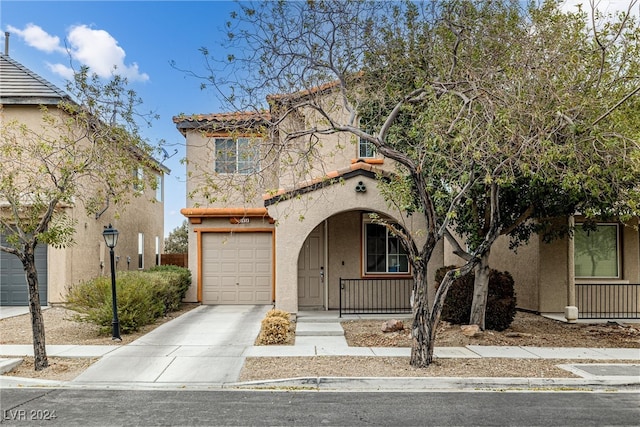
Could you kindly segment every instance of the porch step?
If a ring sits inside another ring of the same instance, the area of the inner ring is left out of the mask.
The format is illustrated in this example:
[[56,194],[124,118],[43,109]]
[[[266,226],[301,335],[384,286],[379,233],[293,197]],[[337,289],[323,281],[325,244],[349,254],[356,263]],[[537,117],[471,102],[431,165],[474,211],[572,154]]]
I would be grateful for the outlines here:
[[296,336],[344,336],[344,331],[340,324],[336,322],[332,323],[326,322],[308,322],[306,321],[300,322],[300,320],[296,326]]

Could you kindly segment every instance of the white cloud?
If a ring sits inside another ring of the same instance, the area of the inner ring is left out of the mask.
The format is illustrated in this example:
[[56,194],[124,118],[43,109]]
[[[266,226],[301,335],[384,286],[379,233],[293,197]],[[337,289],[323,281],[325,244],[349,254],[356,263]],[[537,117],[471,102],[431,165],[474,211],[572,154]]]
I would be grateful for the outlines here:
[[54,73],[59,75],[68,80],[72,79],[74,74],[74,70],[72,68],[59,63],[55,64],[52,64],[47,62],[47,67]]
[[[63,53],[69,55],[81,65],[89,67],[91,71],[104,78],[108,78],[115,73],[127,78],[131,81],[147,81],[150,77],[145,73],[141,73],[136,62],[129,65],[125,64],[125,58],[126,54],[123,48],[119,46],[118,41],[106,31],[93,29],[85,25],[74,26],[69,28],[66,39],[66,47],[62,44],[59,37],[50,35],[37,25],[30,23],[22,30],[11,26],[7,27],[8,31],[16,34],[25,40],[28,45],[48,53]],[[47,63],[48,67],[54,72],[68,79],[73,76],[73,69],[61,63]]]
[[68,34],[68,38],[73,58],[83,64],[88,66],[94,72],[103,77],[109,77],[114,71],[114,67],[116,67],[116,73],[133,80],[147,81],[150,77],[145,73],[140,73],[138,65],[134,63],[130,65],[125,65],[124,61],[125,57],[125,51],[119,46],[117,41],[107,32],[103,30],[95,30],[90,28],[85,25],[79,25],[71,28]]
[[10,32],[16,34],[23,39],[30,46],[48,53],[59,52],[65,52],[65,49],[61,46],[59,37],[50,35],[47,33],[40,27],[31,23],[27,24],[23,30],[17,28],[9,25],[6,29]]

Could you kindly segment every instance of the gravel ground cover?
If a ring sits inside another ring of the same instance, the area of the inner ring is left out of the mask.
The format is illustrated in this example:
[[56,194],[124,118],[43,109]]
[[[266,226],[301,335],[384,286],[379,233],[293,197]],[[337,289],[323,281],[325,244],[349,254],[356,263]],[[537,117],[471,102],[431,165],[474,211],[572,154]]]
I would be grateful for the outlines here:
[[[572,363],[567,360],[501,359],[438,359],[427,369],[412,368],[407,357],[363,357],[320,356],[316,357],[248,358],[241,374],[241,381],[309,376],[408,377],[435,376],[462,377],[534,377],[545,378],[573,377],[572,373],[556,367],[559,363]],[[462,334],[459,326],[441,322],[436,341],[436,346],[507,345],[561,347],[613,347],[640,348],[640,324],[567,324],[520,311],[510,329],[500,332],[486,331],[474,337],[468,337]],[[59,306],[44,311],[47,344],[112,345],[111,337],[98,335],[98,327],[74,320],[73,312]],[[384,334],[381,330],[382,320],[347,320],[342,323],[348,343],[352,346],[385,346],[410,347],[410,336],[408,330]],[[77,359],[49,357],[51,367],[39,372],[34,371],[32,358],[25,358],[23,364],[9,374],[14,376],[61,380],[72,380],[97,359]],[[31,344],[31,332],[29,315],[0,320],[0,344]],[[122,345],[129,343],[164,323],[194,308],[198,304],[184,304],[180,311],[171,313],[166,317],[134,334],[123,335]],[[407,327],[411,324],[409,319],[402,319]],[[590,361],[580,360],[580,364]]]

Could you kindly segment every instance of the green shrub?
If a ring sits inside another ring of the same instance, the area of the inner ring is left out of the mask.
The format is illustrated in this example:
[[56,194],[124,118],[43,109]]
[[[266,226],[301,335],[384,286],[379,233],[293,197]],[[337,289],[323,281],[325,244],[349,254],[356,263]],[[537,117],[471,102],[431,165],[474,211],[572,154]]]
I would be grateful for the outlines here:
[[[142,326],[153,323],[156,319],[180,308],[181,302],[191,282],[191,275],[189,270],[180,267],[168,268],[164,266],[143,272],[117,272],[116,287],[119,323],[121,332],[128,333],[136,331]],[[99,325],[101,333],[107,333],[111,332],[112,310],[111,277],[100,277],[79,284],[69,288],[67,294],[67,307],[78,312],[77,319]]]
[[258,337],[258,343],[264,345],[274,345],[286,343],[290,326],[290,320],[277,316],[269,316],[271,317],[266,317],[262,320],[260,333]]
[[185,296],[187,291],[191,285],[192,281],[191,271],[187,268],[185,268],[173,265],[163,265],[159,266],[155,266],[148,270],[152,273],[157,272],[161,272],[172,273],[177,275],[176,281],[174,285],[179,289],[179,295],[181,301]]
[[[500,272],[491,268],[489,279],[489,286],[485,316],[485,329],[500,331],[507,329],[511,325],[516,313],[516,301],[513,277],[507,272]],[[471,308],[473,298],[474,280],[474,274],[469,274],[455,280],[450,287],[444,302],[441,319],[456,324],[469,324]],[[457,267],[453,266],[445,266],[436,271],[437,288],[447,272]]]
[[514,282],[513,278],[509,272],[499,272],[493,269],[490,271],[489,284],[489,291],[487,299],[487,307],[485,317],[485,325],[487,329],[501,331],[509,328],[515,317],[516,313],[516,298],[514,288]]

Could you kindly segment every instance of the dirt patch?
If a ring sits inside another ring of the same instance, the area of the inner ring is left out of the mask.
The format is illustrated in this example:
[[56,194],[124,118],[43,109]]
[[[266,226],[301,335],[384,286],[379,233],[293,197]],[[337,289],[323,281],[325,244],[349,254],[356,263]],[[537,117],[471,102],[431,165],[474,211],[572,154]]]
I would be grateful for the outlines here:
[[[248,358],[241,372],[240,380],[245,381],[318,376],[340,377],[494,377],[555,378],[571,378],[577,375],[555,366],[561,363],[569,363],[573,361],[561,360],[485,359],[438,359],[425,369],[410,367],[408,357],[355,357],[333,356],[315,356],[317,357],[257,358]],[[580,360],[579,363],[588,363],[593,361]]]
[[[589,324],[569,324],[526,312],[518,312],[511,326],[506,331],[485,331],[474,337],[468,337],[462,334],[460,325],[453,325],[447,322],[440,322],[437,332],[435,344],[438,347],[454,347],[470,345],[537,346],[544,347],[583,347],[606,348],[640,348],[640,324],[597,323]],[[345,336],[350,346],[367,347],[411,347],[410,329],[412,320],[401,317],[406,329],[397,332],[383,333],[381,329],[383,320],[363,320],[343,321],[342,325],[345,332]]]
[[34,357],[24,357],[22,364],[13,369],[10,373],[5,375],[18,377],[65,381],[71,381],[94,363],[100,358],[72,358],[48,357],[49,367],[40,371],[35,371],[34,366]]
[[[409,357],[355,357],[318,356],[312,357],[262,358],[247,358],[239,379],[243,381],[314,376],[360,377],[515,377],[538,378],[565,378],[576,377],[572,373],[556,366],[563,363],[603,363],[598,361],[547,359],[507,359],[499,358],[471,359],[438,359],[426,369],[420,369],[409,366]],[[435,345],[439,347],[463,347],[467,345],[507,345],[511,346],[640,348],[640,325],[611,323],[597,324],[568,324],[525,312],[518,312],[510,328],[504,331],[485,331],[474,337],[468,337],[462,334],[460,326],[441,321],[438,329]],[[411,321],[407,318],[401,318],[406,328],[398,332],[382,333],[382,320],[349,320],[341,322],[349,346],[370,347],[411,347],[410,329]],[[637,361],[616,361],[616,363],[637,363]]]

